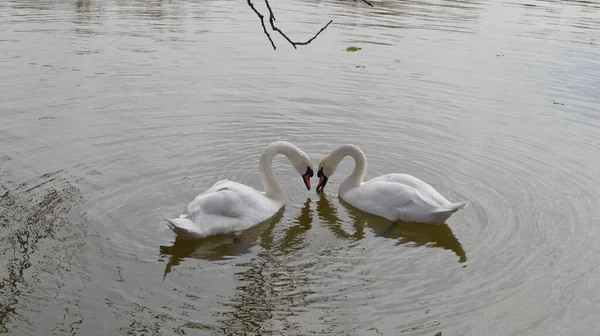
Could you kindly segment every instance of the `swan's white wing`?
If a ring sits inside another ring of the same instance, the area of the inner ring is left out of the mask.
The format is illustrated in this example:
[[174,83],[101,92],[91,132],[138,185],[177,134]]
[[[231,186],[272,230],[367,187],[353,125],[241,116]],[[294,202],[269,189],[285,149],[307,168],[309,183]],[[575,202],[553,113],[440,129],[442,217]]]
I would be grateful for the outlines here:
[[352,189],[342,196],[344,200],[361,210],[367,212],[392,220],[399,217],[403,217],[403,213],[410,213],[411,209],[417,204],[423,203],[413,187],[399,183],[384,181],[371,181],[362,184],[361,186]]
[[263,195],[264,194],[251,187],[238,183],[224,180],[216,183],[209,189],[196,197],[193,201],[188,204],[186,211],[182,216],[191,219],[197,226],[204,236],[221,233],[227,233],[246,229],[257,223],[261,222],[269,218],[282,207]]
[[411,175],[405,174],[386,174],[369,180],[368,182],[386,182],[401,183],[414,189],[422,200],[428,204],[435,207],[441,207],[439,206],[450,204],[448,200],[431,186],[427,183]]
[[[188,204],[185,214],[196,213],[203,204],[210,205],[205,203],[206,202],[212,203],[215,213],[219,213],[221,211],[228,211],[228,208],[223,207],[228,204],[217,204],[225,199],[222,197],[231,196],[236,196],[229,193],[222,193],[222,191],[234,191],[238,194],[248,196],[249,191],[254,193],[261,194],[260,192],[248,186],[228,180],[221,180],[202,193],[196,196],[195,199]],[[231,202],[236,200],[227,200]],[[218,191],[221,194],[217,194]],[[217,203],[215,208],[215,203]]]

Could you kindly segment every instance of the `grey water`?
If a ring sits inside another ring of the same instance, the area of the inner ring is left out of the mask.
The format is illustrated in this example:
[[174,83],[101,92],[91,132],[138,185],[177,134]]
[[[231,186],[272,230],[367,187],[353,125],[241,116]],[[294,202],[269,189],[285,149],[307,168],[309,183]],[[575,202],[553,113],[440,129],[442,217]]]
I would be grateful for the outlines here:
[[[276,33],[270,33],[278,50],[273,50],[256,15],[245,1],[131,0],[84,1],[7,0],[0,2],[0,331],[16,335],[435,335],[595,335],[600,311],[600,213],[597,206],[600,199],[600,5],[590,1],[492,1],[480,0],[372,1],[373,8],[360,1],[271,1],[277,24],[295,41],[307,40],[330,20],[334,21],[311,44],[294,48]],[[427,181],[451,201],[469,200],[469,206],[453,215],[445,225],[404,224],[381,236],[389,223],[353,210],[337,198],[337,187],[354,165],[348,158],[329,182],[324,196],[307,190],[287,160],[278,157],[273,165],[288,198],[286,208],[272,219],[240,235],[241,243],[222,237],[189,243],[179,242],[164,226],[163,216],[177,216],[190,200],[222,178],[261,188],[257,163],[262,148],[276,140],[289,140],[307,152],[315,162],[343,143],[357,144],[368,156],[367,178],[389,173],[408,173]],[[267,13],[263,1],[254,1],[258,10]],[[354,52],[345,51],[351,45],[362,49]]]

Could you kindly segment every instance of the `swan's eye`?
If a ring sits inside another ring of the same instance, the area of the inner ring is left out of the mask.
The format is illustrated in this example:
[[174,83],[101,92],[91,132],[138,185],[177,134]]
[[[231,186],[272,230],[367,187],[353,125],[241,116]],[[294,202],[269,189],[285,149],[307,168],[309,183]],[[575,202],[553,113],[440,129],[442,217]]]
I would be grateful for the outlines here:
[[318,173],[317,172],[317,177],[319,177],[319,178],[324,175],[323,173],[323,169],[324,168],[320,167]]

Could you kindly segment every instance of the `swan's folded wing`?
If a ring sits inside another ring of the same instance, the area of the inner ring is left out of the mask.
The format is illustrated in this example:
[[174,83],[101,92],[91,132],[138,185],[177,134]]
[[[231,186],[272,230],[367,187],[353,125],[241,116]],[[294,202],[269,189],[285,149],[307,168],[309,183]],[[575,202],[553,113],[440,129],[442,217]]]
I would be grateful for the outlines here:
[[189,203],[186,212],[187,214],[202,215],[215,215],[234,218],[242,217],[246,208],[247,198],[255,191],[250,187],[233,182],[224,180],[217,183],[212,187],[196,197],[193,201]]
[[245,185],[230,181],[212,187],[205,192],[197,196],[188,206],[184,215],[194,221],[204,232],[212,234],[221,233],[225,233],[239,230],[268,218],[269,214],[276,211],[263,194],[255,189]]
[[351,190],[345,197],[346,201],[352,204],[356,204],[355,206],[364,211],[385,217],[394,216],[399,211],[413,203],[417,195],[413,188],[404,184],[384,181],[369,181],[356,188]]
[[388,174],[373,178],[369,182],[387,181],[388,182],[400,183],[413,188],[417,192],[421,199],[430,205],[436,207],[446,204],[450,203],[445,197],[438,192],[429,184],[411,175],[405,174],[396,173],[394,174]]
[[218,181],[215,183],[213,185],[210,189],[207,190],[207,192],[213,191],[214,188],[216,188],[224,186],[228,185],[226,184],[236,183],[229,180],[225,179]]

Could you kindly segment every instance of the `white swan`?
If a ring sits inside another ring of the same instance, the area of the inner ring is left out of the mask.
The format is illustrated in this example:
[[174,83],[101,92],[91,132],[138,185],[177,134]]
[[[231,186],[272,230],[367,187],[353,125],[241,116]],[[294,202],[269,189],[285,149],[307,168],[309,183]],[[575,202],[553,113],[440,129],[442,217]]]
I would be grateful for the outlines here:
[[306,188],[310,190],[310,179],[313,175],[313,163],[307,154],[291,143],[279,140],[268,145],[261,154],[259,162],[259,175],[265,190],[261,192],[249,186],[228,180],[222,180],[217,182],[210,188],[197,196],[193,201],[189,203],[184,213],[177,218],[167,219],[169,228],[180,238],[187,239],[196,239],[218,234],[225,234],[245,230],[270,218],[280,210],[285,204],[284,192],[275,177],[272,168],[272,160],[278,154],[284,154],[292,164],[298,173],[302,175]]
[[319,164],[317,176],[320,179],[315,191],[321,192],[327,183],[329,177],[333,175],[338,166],[347,155],[355,159],[355,167],[353,171],[341,184],[339,188],[339,195],[342,199],[358,209],[387,219],[395,223],[399,221],[435,224],[442,224],[455,212],[466,206],[469,202],[451,203],[430,185],[413,176],[405,174],[389,174],[380,176],[367,181],[363,182],[367,167],[367,160],[365,154],[357,146],[349,144],[340,146],[323,159]]

